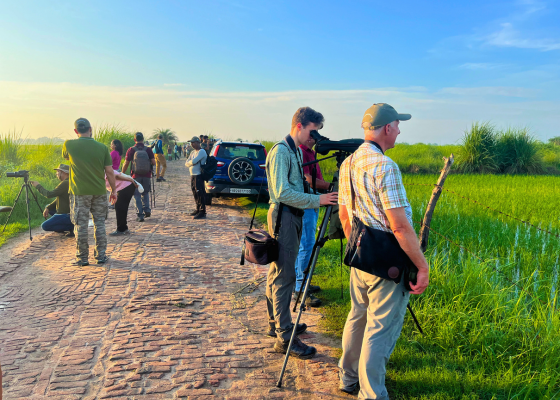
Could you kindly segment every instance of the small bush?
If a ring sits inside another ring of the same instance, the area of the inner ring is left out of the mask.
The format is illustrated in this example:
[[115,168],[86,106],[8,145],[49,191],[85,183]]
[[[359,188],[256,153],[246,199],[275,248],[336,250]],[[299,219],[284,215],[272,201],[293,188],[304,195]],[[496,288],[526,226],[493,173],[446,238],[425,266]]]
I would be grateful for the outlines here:
[[496,157],[496,135],[494,126],[487,122],[483,123],[475,122],[472,126],[470,130],[465,132],[463,137],[461,146],[459,150],[457,164],[460,171],[464,173],[494,173],[499,171],[499,166]]
[[540,142],[530,135],[526,128],[508,128],[497,135],[496,147],[497,159],[500,172],[508,174],[539,174],[544,172],[544,165],[541,151],[540,150]]

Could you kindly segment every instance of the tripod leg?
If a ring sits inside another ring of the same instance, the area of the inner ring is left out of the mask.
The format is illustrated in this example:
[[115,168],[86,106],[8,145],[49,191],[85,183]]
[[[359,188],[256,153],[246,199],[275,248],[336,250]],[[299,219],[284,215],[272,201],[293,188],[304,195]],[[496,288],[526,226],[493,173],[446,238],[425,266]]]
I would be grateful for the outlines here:
[[19,199],[24,187],[24,185],[22,185],[18,194],[9,215],[3,228],[3,231],[1,232],[4,232],[10,219],[12,214]]
[[29,187],[26,181],[24,184],[26,191],[26,201],[27,213],[28,225],[30,240],[32,240],[31,223],[30,215],[29,198]]

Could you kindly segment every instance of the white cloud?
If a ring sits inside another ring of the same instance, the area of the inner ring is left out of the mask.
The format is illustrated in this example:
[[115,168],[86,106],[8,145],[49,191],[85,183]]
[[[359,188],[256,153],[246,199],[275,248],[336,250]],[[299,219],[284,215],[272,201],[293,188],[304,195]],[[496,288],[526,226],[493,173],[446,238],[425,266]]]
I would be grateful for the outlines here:
[[459,69],[476,70],[492,70],[501,68],[505,67],[505,64],[493,63],[464,63],[458,67]]
[[483,40],[483,44],[491,46],[502,47],[509,47],[529,49],[534,49],[544,51],[560,50],[560,40],[547,38],[537,38],[523,37],[524,35],[513,27],[513,24],[508,22],[506,23],[502,23],[499,30],[489,35]]
[[[384,102],[391,104],[400,112],[413,114],[413,119],[401,125],[402,134],[400,140],[406,142],[455,143],[473,120],[490,120],[499,125],[530,125],[537,134],[546,135],[560,126],[559,103],[533,100],[534,91],[521,88],[497,87],[475,88],[445,88],[435,92],[422,88],[379,88],[368,90],[296,91],[270,92],[211,92],[182,90],[176,87],[123,87],[93,86],[65,83],[0,82],[0,134],[23,128],[23,135],[32,138],[45,136],[52,137],[73,138],[73,121],[79,117],[86,117],[96,126],[109,123],[128,127],[132,131],[150,133],[156,128],[172,128],[183,140],[210,130],[221,138],[279,139],[289,132],[292,115],[299,106],[310,106],[323,113],[327,121],[322,133],[334,140],[362,136],[360,125],[364,111],[373,103]],[[515,96],[515,103],[509,100]]]

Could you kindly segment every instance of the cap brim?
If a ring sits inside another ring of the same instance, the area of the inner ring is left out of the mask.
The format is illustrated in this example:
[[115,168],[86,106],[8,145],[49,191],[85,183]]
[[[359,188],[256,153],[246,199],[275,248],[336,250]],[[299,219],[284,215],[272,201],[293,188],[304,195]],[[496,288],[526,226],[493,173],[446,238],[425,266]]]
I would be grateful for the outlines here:
[[411,114],[398,114],[398,116],[397,120],[402,121],[406,121],[411,119]]

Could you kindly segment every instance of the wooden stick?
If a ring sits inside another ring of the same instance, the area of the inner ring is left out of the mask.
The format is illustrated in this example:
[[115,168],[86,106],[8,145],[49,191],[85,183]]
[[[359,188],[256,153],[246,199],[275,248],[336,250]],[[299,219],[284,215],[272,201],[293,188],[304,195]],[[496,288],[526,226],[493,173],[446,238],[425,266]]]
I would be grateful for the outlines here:
[[444,183],[454,161],[454,156],[452,153],[449,158],[443,158],[445,162],[444,166],[442,170],[436,186],[433,190],[432,195],[427,207],[425,215],[423,221],[420,233],[420,245],[422,252],[426,251],[428,245],[428,241],[430,230],[429,230],[433,214],[438,200],[441,194]]

